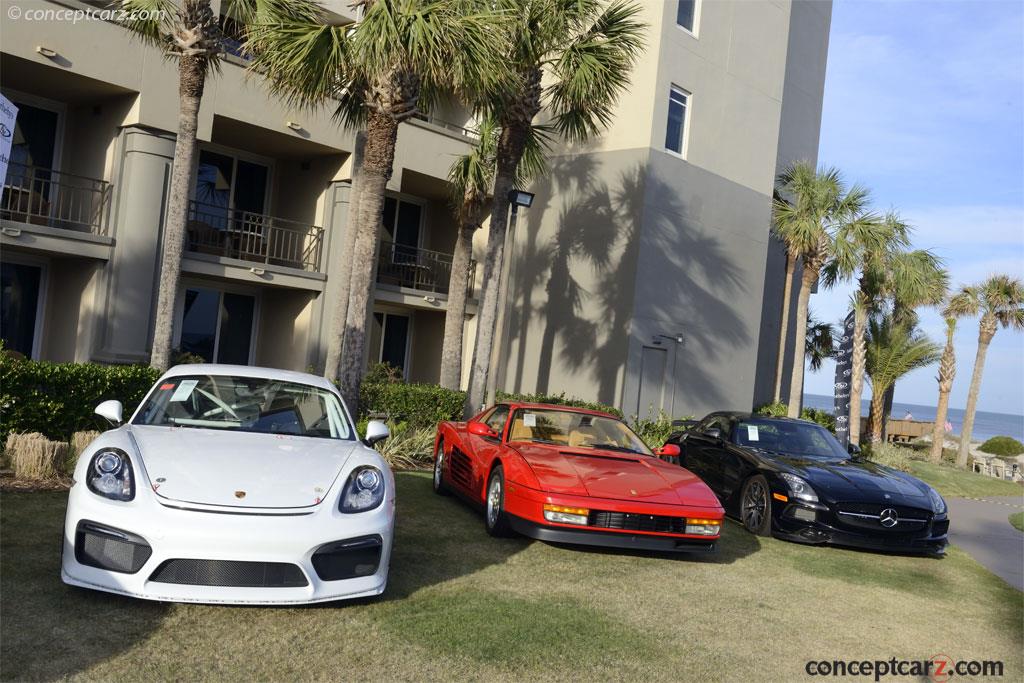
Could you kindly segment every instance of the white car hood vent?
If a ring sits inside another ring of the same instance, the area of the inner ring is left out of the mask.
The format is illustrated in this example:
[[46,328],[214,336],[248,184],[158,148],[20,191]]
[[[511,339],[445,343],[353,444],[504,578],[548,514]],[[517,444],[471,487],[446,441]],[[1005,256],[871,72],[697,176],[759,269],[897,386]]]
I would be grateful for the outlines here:
[[341,440],[182,427],[131,426],[131,430],[142,456],[146,471],[157,495],[162,498],[183,503],[241,508],[289,509],[314,507],[324,500],[358,442]]

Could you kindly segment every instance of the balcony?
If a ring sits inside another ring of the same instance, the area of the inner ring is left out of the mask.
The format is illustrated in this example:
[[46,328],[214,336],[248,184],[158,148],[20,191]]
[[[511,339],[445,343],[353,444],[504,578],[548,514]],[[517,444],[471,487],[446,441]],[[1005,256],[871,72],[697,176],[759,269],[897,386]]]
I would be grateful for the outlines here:
[[0,219],[104,236],[108,230],[112,188],[106,181],[10,161],[0,200]]
[[187,231],[187,250],[194,253],[206,254],[314,272],[320,272],[324,228],[256,213],[191,201]]
[[[452,254],[427,250],[384,241],[380,245],[377,268],[377,283],[432,293],[448,295],[452,262]],[[469,297],[473,296],[473,275],[476,265],[475,261],[471,261],[469,267],[470,276],[467,291]]]

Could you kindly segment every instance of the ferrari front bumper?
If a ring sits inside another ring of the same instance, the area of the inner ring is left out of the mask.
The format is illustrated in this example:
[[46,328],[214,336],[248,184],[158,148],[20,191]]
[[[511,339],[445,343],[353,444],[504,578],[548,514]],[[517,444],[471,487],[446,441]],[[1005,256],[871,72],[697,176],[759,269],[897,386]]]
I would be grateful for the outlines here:
[[655,535],[626,533],[582,528],[578,530],[561,526],[557,527],[538,523],[512,515],[508,515],[509,524],[514,531],[524,536],[547,542],[639,550],[671,552],[713,552],[717,550],[717,539],[700,539]]

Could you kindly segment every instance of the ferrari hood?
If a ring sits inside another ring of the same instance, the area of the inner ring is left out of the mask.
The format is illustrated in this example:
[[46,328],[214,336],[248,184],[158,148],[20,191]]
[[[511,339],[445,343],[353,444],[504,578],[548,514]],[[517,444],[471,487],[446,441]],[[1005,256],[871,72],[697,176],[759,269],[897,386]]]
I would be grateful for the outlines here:
[[516,446],[537,477],[542,488],[547,492],[642,502],[703,507],[719,507],[718,502],[711,490],[697,477],[687,470],[648,456],[592,449],[569,448],[536,444]]
[[280,435],[176,427],[132,426],[131,431],[137,444],[154,490],[159,497],[179,502],[238,507],[275,508],[298,508],[315,506],[326,496],[358,442]]
[[921,482],[909,475],[864,459],[830,460],[785,458],[781,461],[793,468],[794,473],[806,479],[817,492],[834,501],[889,502],[896,504],[905,503],[912,506],[923,504],[928,507],[927,490]]

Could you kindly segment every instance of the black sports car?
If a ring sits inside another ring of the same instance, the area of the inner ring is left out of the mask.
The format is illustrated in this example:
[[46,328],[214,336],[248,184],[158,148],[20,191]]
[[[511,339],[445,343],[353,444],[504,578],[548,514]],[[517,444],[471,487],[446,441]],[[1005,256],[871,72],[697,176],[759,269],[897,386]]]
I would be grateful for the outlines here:
[[672,434],[667,441],[680,447],[679,463],[702,478],[721,500],[727,515],[738,518],[750,532],[760,535],[772,535],[804,543],[826,543],[880,550],[942,554],[947,544],[948,517],[946,503],[934,489],[911,475],[863,459],[855,446],[848,453],[826,428],[808,421],[731,412],[714,412],[685,431]]

